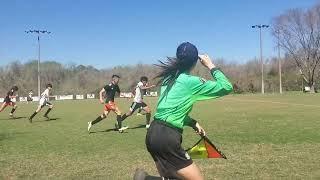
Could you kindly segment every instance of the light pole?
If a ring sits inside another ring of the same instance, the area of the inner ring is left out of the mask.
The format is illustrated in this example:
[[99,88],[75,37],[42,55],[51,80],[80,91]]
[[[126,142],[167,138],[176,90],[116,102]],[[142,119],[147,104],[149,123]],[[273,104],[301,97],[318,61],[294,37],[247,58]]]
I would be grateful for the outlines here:
[[38,79],[38,97],[40,100],[40,93],[41,89],[40,82],[40,34],[48,34],[52,33],[46,30],[29,30],[24,32],[29,33],[35,33],[37,34],[38,48],[38,75],[37,73]]
[[261,69],[261,93],[264,94],[264,65],[263,61],[262,46],[262,30],[260,29],[264,28],[268,28],[270,26],[268,25],[255,25],[251,27],[254,28],[259,28],[260,42],[260,53]]
[[282,93],[282,72],[281,63],[281,59],[280,44],[280,30],[277,31],[278,37],[278,60],[279,76],[279,89],[281,95]]

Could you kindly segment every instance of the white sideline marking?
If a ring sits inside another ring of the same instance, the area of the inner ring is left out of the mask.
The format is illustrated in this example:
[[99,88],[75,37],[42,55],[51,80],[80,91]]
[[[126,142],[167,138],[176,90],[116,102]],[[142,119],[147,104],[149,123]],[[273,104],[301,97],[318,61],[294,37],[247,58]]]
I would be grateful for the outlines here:
[[223,98],[229,100],[234,100],[244,102],[252,102],[267,103],[277,104],[286,105],[304,106],[307,107],[316,107],[320,108],[320,105],[310,105],[306,104],[292,103],[279,102],[275,101],[271,101],[255,100],[246,100],[235,98]]

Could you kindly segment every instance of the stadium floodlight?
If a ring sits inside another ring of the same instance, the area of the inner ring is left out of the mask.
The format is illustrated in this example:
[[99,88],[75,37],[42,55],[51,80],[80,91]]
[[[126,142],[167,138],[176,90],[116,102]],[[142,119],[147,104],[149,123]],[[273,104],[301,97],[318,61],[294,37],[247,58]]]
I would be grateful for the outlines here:
[[29,31],[25,31],[25,33],[33,33],[37,34],[38,48],[38,75],[37,73],[38,79],[38,98],[40,99],[41,88],[40,83],[40,34],[51,34],[51,32],[46,30],[27,30]]
[[261,93],[264,94],[264,64],[263,60],[262,47],[262,29],[265,28],[269,28],[269,25],[254,25],[250,27],[255,28],[259,28],[260,42],[260,53],[261,69]]
[[277,41],[278,45],[277,44],[278,48],[278,67],[279,71],[278,69],[279,73],[279,91],[281,95],[282,93],[282,73],[281,62],[282,64],[281,60],[281,56],[280,45],[280,37],[281,33],[280,30],[277,30],[277,39],[278,43]]

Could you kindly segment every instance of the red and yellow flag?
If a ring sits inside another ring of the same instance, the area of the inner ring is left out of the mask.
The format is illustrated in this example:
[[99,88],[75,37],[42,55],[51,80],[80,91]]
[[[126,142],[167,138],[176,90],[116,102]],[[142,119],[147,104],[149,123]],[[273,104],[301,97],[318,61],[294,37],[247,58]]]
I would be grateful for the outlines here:
[[191,158],[195,159],[210,158],[222,158],[227,159],[225,155],[215,147],[215,145],[206,137],[202,137],[193,147],[188,149],[187,152]]

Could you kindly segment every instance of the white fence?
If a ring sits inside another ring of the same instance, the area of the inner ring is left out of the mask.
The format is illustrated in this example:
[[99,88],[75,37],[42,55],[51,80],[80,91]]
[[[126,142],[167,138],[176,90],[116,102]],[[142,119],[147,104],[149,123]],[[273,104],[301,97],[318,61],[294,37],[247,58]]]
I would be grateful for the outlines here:
[[84,95],[76,95],[76,98],[77,100],[84,99]]
[[[86,96],[84,95],[59,95],[51,96],[50,99],[55,100],[81,100],[86,98],[87,99],[94,99],[96,98],[95,94],[86,94]],[[129,98],[133,97],[133,94],[130,92],[121,92],[120,94],[120,98]],[[153,97],[157,97],[158,96],[157,92],[151,92],[145,96]],[[27,101],[27,97],[20,97],[17,99],[21,102],[25,102]],[[37,96],[33,96],[35,97],[32,97],[33,101],[39,101],[39,98]],[[14,102],[15,102],[18,100],[15,98],[10,99]],[[3,102],[4,100],[4,98],[0,98],[0,102]]]
[[19,101],[22,102],[26,102],[27,101],[27,97],[19,97]]
[[121,92],[120,95],[121,98],[129,98],[133,97],[133,95],[130,91],[130,93],[125,92]]
[[87,99],[94,99],[95,98],[95,94],[87,94]]

